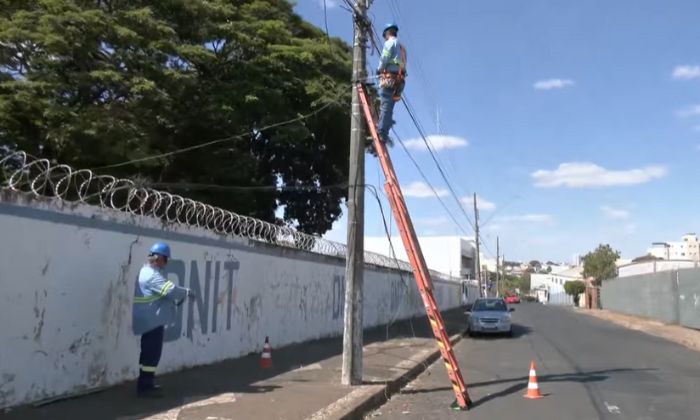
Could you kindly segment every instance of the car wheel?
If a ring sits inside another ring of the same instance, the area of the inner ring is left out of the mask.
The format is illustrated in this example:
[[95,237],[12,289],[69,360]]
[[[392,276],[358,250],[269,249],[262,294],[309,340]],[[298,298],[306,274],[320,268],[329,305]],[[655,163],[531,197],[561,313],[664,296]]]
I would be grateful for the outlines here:
[[511,326],[511,329],[506,333],[507,337],[513,337],[513,330]]
[[474,338],[476,335],[476,333],[471,330],[470,331],[469,329],[468,334],[470,338]]

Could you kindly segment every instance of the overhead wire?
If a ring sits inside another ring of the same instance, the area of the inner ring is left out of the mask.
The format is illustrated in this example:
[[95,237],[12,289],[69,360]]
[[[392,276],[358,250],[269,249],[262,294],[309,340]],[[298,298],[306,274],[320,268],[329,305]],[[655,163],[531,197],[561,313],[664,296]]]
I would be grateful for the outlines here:
[[253,137],[262,132],[270,129],[288,125],[298,122],[303,121],[316,115],[323,111],[332,105],[338,105],[337,100],[340,94],[322,106],[315,110],[291,119],[267,125],[259,128],[255,128],[252,132],[247,132],[209,141],[163,153],[146,156],[144,157],[92,168],[92,170],[109,169],[167,157],[196,150],[214,145],[248,137]]
[[[433,148],[430,142],[427,138],[426,134],[413,109],[405,94],[403,94],[401,99],[411,120],[418,131],[420,136],[431,156],[442,178],[460,210],[467,220],[472,229],[475,231],[476,229],[474,224],[464,208],[462,203],[452,184],[449,180],[442,165],[439,161]],[[371,22],[366,23],[370,26],[373,37],[371,38],[378,38],[378,35],[374,26]],[[379,49],[375,44],[375,49]],[[392,131],[396,134],[395,130]]]

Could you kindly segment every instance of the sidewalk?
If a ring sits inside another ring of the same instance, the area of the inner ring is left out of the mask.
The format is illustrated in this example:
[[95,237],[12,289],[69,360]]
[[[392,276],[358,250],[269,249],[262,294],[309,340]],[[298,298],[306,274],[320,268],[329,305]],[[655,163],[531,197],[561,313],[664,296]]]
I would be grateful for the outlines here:
[[693,350],[700,351],[700,331],[676,325],[666,324],[659,321],[633,316],[605,310],[589,310],[578,308],[574,308],[574,312],[581,313],[612,322],[627,328],[640,331],[678,343]]
[[[339,384],[342,359],[342,337],[295,345],[276,350],[273,343],[273,369],[264,370],[259,368],[259,354],[161,376],[158,380],[164,389],[166,397],[159,400],[144,400],[135,398],[135,384],[131,382],[96,393],[39,407],[24,407],[0,414],[2,420],[70,419],[74,420],[119,419],[177,420],[274,419],[281,420],[359,418],[397,388],[427,367],[439,354],[426,318],[422,317],[409,322],[405,321],[386,327],[365,331],[364,362],[364,385],[355,387],[343,386]],[[466,318],[461,309],[443,313],[449,335],[462,333]]]

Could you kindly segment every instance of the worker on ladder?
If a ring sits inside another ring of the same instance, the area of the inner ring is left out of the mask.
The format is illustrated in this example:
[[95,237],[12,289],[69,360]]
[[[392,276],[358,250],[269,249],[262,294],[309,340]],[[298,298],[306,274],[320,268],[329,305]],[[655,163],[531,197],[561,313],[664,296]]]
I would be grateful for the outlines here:
[[398,26],[393,23],[386,25],[383,31],[383,35],[385,42],[377,71],[379,77],[380,95],[380,109],[378,127],[379,135],[382,141],[390,145],[392,144],[389,135],[389,131],[394,123],[393,118],[393,111],[395,103],[400,100],[405,85],[406,69],[406,51],[403,45],[399,43],[398,36]]

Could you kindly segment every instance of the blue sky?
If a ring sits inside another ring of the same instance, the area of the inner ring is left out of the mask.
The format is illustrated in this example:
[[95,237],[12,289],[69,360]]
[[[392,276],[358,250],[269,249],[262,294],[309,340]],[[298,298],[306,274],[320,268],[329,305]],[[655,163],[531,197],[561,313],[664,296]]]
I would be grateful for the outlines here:
[[[377,27],[396,20],[409,57],[406,93],[438,151],[438,155],[461,197],[476,193],[485,200],[481,213],[486,247],[493,253],[497,234],[507,259],[548,259],[570,261],[573,254],[587,252],[599,243],[609,243],[630,258],[644,254],[652,241],[679,240],[682,233],[700,231],[700,81],[700,3],[696,0],[589,0],[574,2],[534,0],[435,0],[428,3],[415,0],[375,0],[370,13]],[[419,235],[461,233],[432,195],[426,194],[419,175],[399,146],[392,153]],[[399,103],[396,116],[398,134],[416,147],[412,152],[432,182],[441,192],[445,187],[428,153],[410,140],[419,135]],[[352,34],[351,15],[334,0],[327,0],[329,32],[350,42]],[[307,19],[323,28],[323,0],[299,0],[295,10]],[[366,235],[383,235],[383,228],[375,200],[367,194]],[[367,182],[382,187],[383,181],[376,159],[367,156]],[[443,198],[465,230],[471,228],[448,194]],[[345,242],[345,217],[326,236]],[[373,67],[377,63],[377,55],[369,55]]]

